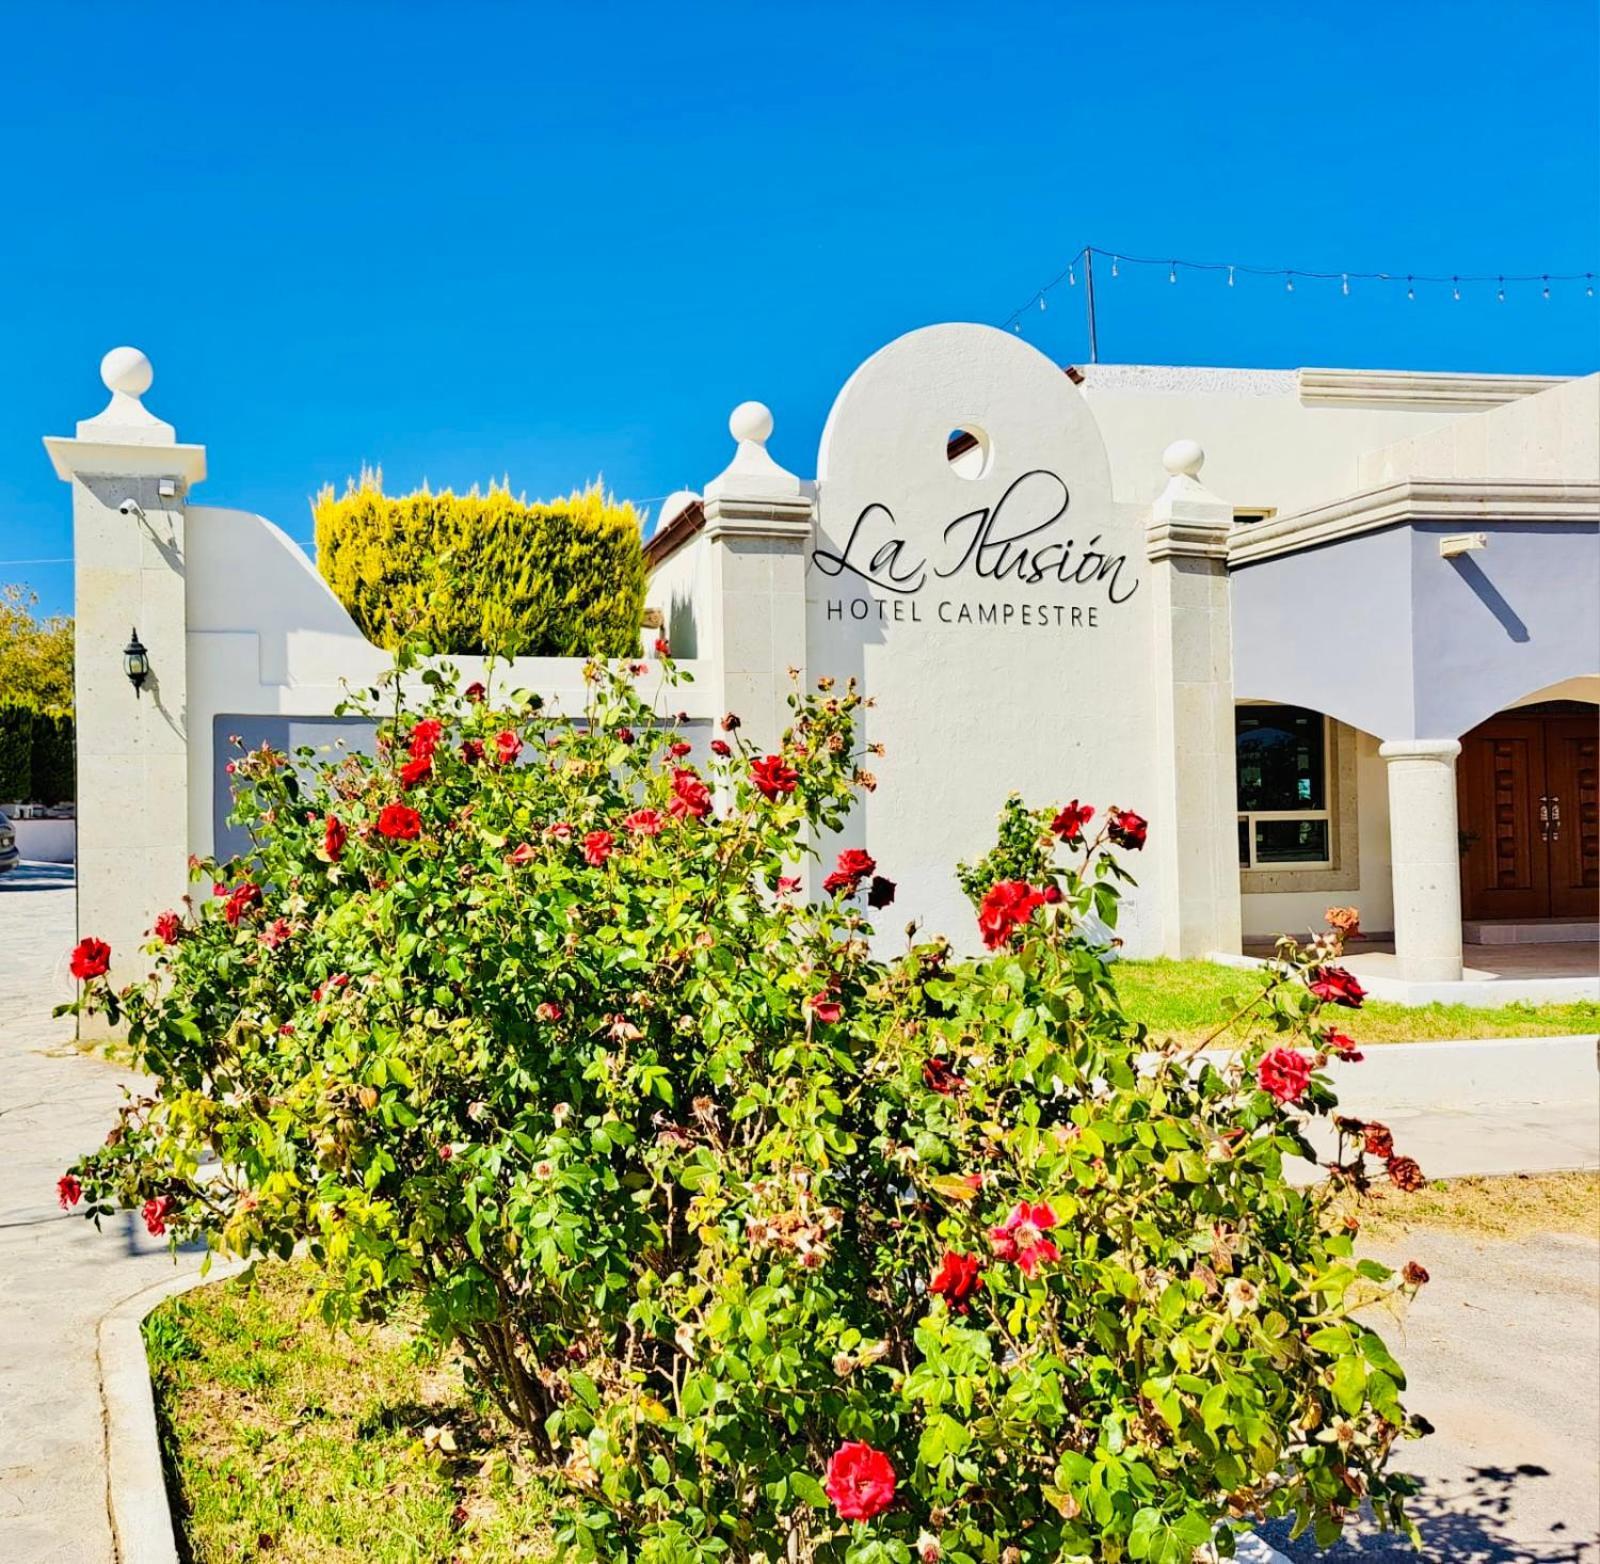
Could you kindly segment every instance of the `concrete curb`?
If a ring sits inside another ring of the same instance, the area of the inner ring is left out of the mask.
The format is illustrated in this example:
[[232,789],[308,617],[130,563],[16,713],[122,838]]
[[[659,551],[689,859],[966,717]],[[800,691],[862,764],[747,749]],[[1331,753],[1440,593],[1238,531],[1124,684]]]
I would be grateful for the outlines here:
[[178,1564],[174,1528],[165,1484],[149,1368],[141,1332],[142,1321],[163,1301],[197,1287],[239,1275],[249,1267],[246,1261],[217,1262],[205,1276],[194,1270],[169,1277],[132,1295],[107,1313],[99,1323],[97,1350],[105,1428],[107,1503],[118,1564]]

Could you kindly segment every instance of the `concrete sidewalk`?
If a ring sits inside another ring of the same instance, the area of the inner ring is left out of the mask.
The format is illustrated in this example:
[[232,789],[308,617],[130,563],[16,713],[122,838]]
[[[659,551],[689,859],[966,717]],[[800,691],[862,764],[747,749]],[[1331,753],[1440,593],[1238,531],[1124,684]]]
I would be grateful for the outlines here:
[[[71,1020],[52,1021],[48,1010],[74,991],[66,960],[74,940],[71,867],[25,865],[0,879],[0,1272],[0,1559],[11,1564],[110,1564],[116,1557],[107,1509],[101,1393],[96,1352],[96,1326],[113,1306],[176,1269],[165,1245],[146,1236],[135,1214],[119,1217],[102,1232],[57,1205],[56,1181],[75,1156],[101,1142],[122,1099],[124,1074],[73,1047]],[[196,1268],[198,1257],[184,1257],[183,1268]]]

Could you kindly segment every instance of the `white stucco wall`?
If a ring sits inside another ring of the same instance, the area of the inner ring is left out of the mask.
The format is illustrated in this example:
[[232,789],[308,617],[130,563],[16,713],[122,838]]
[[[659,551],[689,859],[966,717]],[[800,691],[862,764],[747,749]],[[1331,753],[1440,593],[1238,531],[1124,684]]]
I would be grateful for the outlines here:
[[[195,506],[189,508],[187,542],[189,852],[203,854],[213,851],[213,785],[219,758],[215,753],[214,718],[220,715],[330,716],[351,691],[375,681],[390,665],[390,655],[366,640],[303,551],[280,528],[261,516],[237,510]],[[491,677],[495,688],[537,690],[556,711],[579,712],[585,703],[584,658],[519,658],[490,669],[482,657],[439,658],[460,670],[463,681]],[[672,711],[685,710],[693,721],[708,719],[716,710],[716,692],[709,681],[696,680],[671,690]]]
[[660,611],[674,654],[686,657],[704,657],[710,649],[704,643],[709,627],[708,617],[712,591],[710,550],[702,530],[653,569],[647,587],[646,606]]
[[1206,486],[1238,509],[1274,509],[1282,515],[1363,486],[1362,463],[1367,453],[1445,426],[1482,409],[1467,399],[1453,405],[1417,405],[1388,392],[1371,403],[1303,398],[1300,371],[1218,369],[1154,366],[1084,365],[1082,391],[1096,417],[1110,457],[1114,487],[1120,498],[1149,502],[1160,489],[1162,474],[1151,471],[1150,455],[1177,438],[1195,438],[1206,450]]

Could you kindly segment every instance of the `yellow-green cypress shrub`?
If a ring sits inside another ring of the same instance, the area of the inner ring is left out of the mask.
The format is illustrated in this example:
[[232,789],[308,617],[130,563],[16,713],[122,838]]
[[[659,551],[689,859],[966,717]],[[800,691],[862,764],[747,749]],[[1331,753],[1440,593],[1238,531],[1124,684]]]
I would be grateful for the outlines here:
[[319,571],[369,640],[392,650],[407,633],[421,636],[435,652],[472,655],[492,645],[521,655],[626,656],[638,651],[645,585],[640,518],[630,502],[619,502],[597,483],[557,501],[528,503],[499,484],[464,495],[424,488],[400,497],[383,494],[381,471],[366,470],[340,495],[326,486],[313,504]]

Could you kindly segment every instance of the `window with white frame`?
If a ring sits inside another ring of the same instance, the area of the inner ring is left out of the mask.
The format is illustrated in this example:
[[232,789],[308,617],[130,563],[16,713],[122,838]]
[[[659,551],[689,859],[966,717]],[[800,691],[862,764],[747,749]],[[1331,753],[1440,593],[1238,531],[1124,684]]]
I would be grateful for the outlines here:
[[1236,707],[1236,755],[1239,863],[1243,868],[1326,867],[1332,863],[1328,725],[1325,716],[1314,711],[1286,705],[1254,705]]

